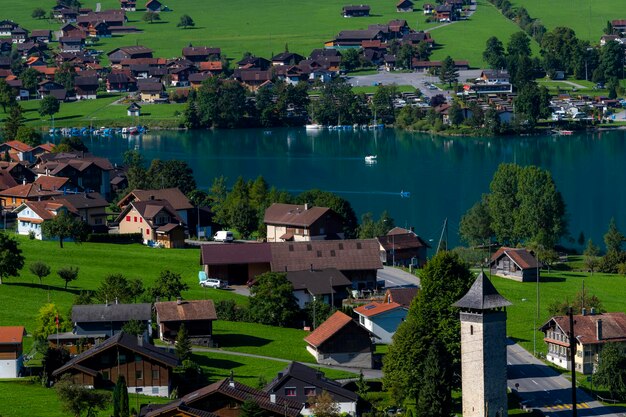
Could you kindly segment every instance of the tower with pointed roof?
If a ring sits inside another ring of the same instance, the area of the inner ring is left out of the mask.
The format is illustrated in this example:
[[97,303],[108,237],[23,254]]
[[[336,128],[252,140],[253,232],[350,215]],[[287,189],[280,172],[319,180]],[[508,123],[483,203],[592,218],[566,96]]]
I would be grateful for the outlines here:
[[506,334],[506,306],[512,304],[498,293],[496,289],[485,274],[481,272],[470,289],[454,306],[460,308],[461,333],[462,391],[463,417],[504,417],[508,416],[507,407],[507,369]]

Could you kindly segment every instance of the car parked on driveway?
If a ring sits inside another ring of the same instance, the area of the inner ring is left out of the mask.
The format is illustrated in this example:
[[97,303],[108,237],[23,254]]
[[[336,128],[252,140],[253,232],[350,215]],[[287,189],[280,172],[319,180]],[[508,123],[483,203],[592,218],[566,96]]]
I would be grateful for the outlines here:
[[228,282],[223,280],[212,278],[208,278],[205,280],[200,282],[200,285],[204,287],[219,289],[222,288],[227,288],[228,286]]

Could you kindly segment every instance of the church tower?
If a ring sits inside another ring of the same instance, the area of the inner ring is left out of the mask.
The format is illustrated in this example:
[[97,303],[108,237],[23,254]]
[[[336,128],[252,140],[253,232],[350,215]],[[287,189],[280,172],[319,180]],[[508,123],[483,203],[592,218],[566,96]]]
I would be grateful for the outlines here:
[[462,392],[463,417],[504,417],[508,416],[507,397],[507,362],[506,339],[506,306],[512,304],[499,294],[488,278],[481,272],[466,295],[453,305],[460,308],[461,332]]

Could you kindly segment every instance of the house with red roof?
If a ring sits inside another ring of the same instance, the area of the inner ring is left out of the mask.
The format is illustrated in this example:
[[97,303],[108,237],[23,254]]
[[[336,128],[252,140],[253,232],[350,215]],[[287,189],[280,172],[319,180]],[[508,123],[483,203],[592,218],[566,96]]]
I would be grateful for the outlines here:
[[20,141],[15,140],[11,140],[4,143],[0,144],[0,155],[4,156],[8,155],[10,160],[15,162],[24,161],[32,162],[32,147]]
[[378,337],[377,343],[388,344],[392,343],[392,338],[398,327],[405,319],[409,309],[396,302],[385,303],[373,302],[368,304],[357,307],[353,310],[357,315],[359,320],[359,324]]
[[373,368],[373,349],[372,334],[366,329],[341,311],[337,311],[304,339],[307,343],[307,351],[316,358],[317,363],[331,365],[361,368]]
[[26,201],[13,211],[17,213],[17,234],[28,236],[32,234],[36,239],[41,240],[45,239],[42,230],[42,224],[53,219],[59,214],[61,210],[67,210],[69,209],[59,202],[45,201]]
[[7,209],[15,209],[25,202],[33,202],[50,199],[54,196],[63,195],[70,180],[65,177],[60,177],[40,176],[32,183],[25,183],[0,191],[0,198],[3,202],[2,205]]
[[395,227],[383,236],[375,237],[380,245],[381,257],[381,261],[387,265],[402,265],[407,267],[411,265],[414,267],[422,267],[426,264],[427,258],[427,250],[431,246],[411,230]]
[[26,334],[24,326],[2,326],[0,329],[0,378],[16,378],[20,376],[21,371],[23,364],[23,336]]
[[502,247],[491,256],[490,266],[491,274],[511,279],[522,282],[535,281],[539,278],[539,271],[542,265],[530,252],[523,248],[516,248]]
[[[574,315],[574,328],[576,349],[575,362],[575,370],[584,374],[592,374],[596,370],[600,353],[605,345],[609,343],[617,343],[626,348],[626,314],[622,312],[604,313],[597,313],[592,308],[589,314],[584,307],[581,315]],[[571,370],[570,341],[570,321],[568,316],[554,316],[539,329],[545,334],[544,340],[548,346],[547,360],[552,363],[562,368]]]

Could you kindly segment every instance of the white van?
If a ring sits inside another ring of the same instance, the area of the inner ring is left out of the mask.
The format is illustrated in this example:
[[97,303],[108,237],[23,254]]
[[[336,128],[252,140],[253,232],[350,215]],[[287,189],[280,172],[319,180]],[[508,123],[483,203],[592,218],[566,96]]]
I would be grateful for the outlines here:
[[233,233],[230,231],[218,231],[214,236],[214,240],[220,242],[231,242],[234,240]]

